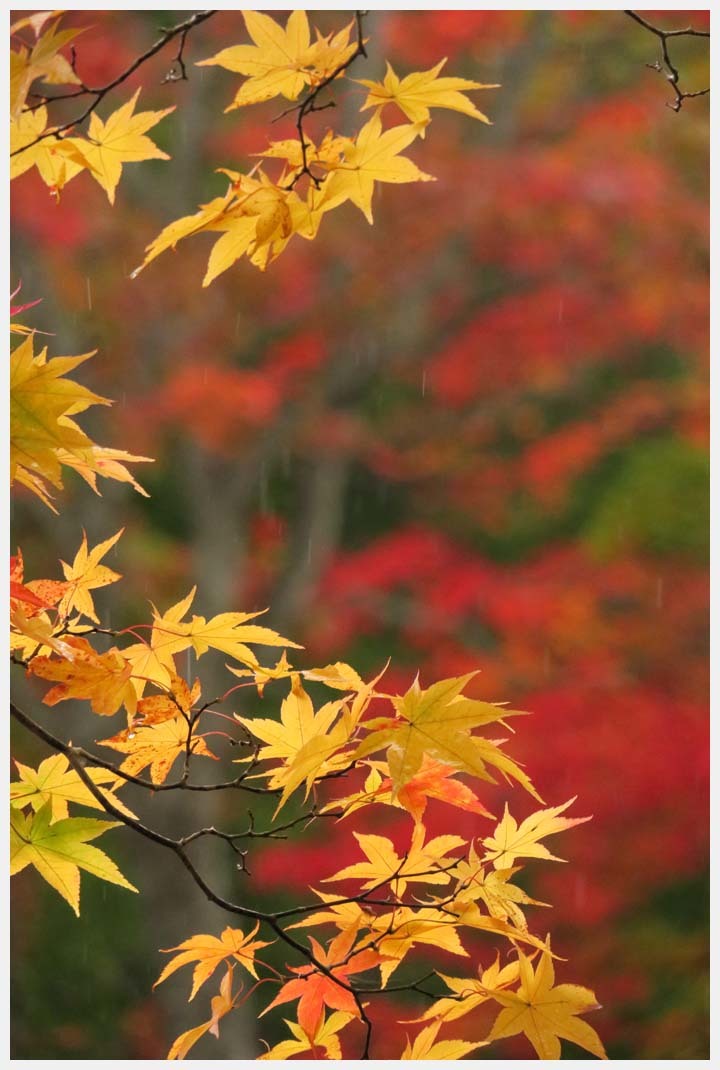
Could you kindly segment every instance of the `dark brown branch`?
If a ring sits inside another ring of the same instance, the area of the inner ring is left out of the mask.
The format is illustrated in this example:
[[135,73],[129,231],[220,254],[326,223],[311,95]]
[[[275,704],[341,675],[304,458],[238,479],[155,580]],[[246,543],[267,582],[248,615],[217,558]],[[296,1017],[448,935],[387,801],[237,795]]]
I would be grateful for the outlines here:
[[25,110],[33,111],[41,106],[63,100],[74,99],[88,95],[94,98],[80,115],[69,121],[39,135],[32,141],[11,153],[11,157],[26,151],[42,141],[52,137],[60,140],[63,133],[77,126],[91,115],[109,92],[124,82],[143,64],[159,52],[172,40],[180,35],[181,43],[173,64],[179,64],[181,73],[172,79],[167,74],[163,81],[187,79],[182,55],[187,35],[192,29],[216,13],[212,10],[198,12],[179,24],[163,32],[162,36],[149,48],[132,62],[123,72],[104,86],[97,88],[88,87],[83,84],[75,91],[50,97],[43,97],[40,103]]
[[245,839],[287,839],[284,833],[301,824],[309,824],[317,817],[334,816],[313,810],[297,817],[277,827],[259,831],[254,828],[254,819],[252,813],[248,813],[249,824],[245,831],[237,833],[224,833],[213,826],[201,829],[182,838],[179,842],[184,846],[204,836],[212,836],[222,839],[230,845],[236,851],[235,841]]
[[652,24],[632,10],[626,10],[624,13],[649,32],[656,36],[661,41],[661,57],[652,64],[647,64],[648,67],[661,73],[665,72],[667,80],[672,87],[676,98],[671,102],[667,102],[667,106],[676,112],[681,110],[684,100],[709,94],[710,87],[697,91],[682,91],[679,86],[680,74],[671,58],[668,43],[669,39],[681,37],[699,37],[710,38],[710,32],[698,30],[690,27],[684,29],[664,30]]

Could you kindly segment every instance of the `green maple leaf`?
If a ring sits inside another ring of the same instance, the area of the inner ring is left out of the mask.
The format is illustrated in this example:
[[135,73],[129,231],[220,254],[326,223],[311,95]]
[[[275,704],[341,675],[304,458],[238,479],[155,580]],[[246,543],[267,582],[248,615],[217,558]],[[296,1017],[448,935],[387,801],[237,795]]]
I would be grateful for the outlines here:
[[89,846],[88,842],[121,823],[87,818],[68,818],[51,823],[52,812],[50,803],[46,803],[37,813],[24,814],[11,807],[10,854],[10,875],[21,871],[28,865],[33,865],[44,879],[65,899],[79,917],[80,868],[100,878],[133,891],[138,890],[125,879],[113,861],[98,848]]

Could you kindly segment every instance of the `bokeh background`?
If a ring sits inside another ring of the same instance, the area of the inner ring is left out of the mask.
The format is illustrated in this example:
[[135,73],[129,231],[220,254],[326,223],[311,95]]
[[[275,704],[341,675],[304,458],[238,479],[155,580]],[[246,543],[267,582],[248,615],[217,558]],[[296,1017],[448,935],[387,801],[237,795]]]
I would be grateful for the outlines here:
[[[22,300],[44,299],[25,319],[46,332],[52,354],[100,350],[81,379],[117,404],[84,422],[98,441],[157,458],[138,472],[151,497],[108,485],[101,500],[70,474],[60,518],[20,495],[14,498],[12,544],[23,548],[28,576],[50,576],[76,550],[84,526],[92,543],[126,527],[111,563],[126,579],[96,599],[114,627],[149,619],[148,599],[164,609],[198,583],[197,612],[272,607],[265,622],[307,646],[302,665],[345,659],[369,675],[393,657],[386,681],[398,688],[480,668],[474,694],[530,710],[511,746],[551,806],[578,795],[573,814],[595,816],[555,843],[567,864],[528,865],[526,888],[552,904],[553,947],[569,960],[561,978],[592,986],[603,1008],[591,1018],[613,1058],[707,1058],[708,788],[707,705],[708,403],[708,98],[690,100],[676,115],[664,77],[651,70],[658,42],[621,12],[424,12],[370,14],[368,60],[352,74],[381,78],[387,57],[401,75],[448,58],[447,72],[503,86],[474,95],[492,127],[442,110],[408,153],[437,183],[376,187],[374,228],[349,204],[328,216],[315,242],[295,240],[265,274],[244,262],[202,290],[209,238],[190,239],[129,281],[146,245],[162,226],[223,191],[216,167],[247,169],[270,137],[292,136],[292,119],[271,125],[278,103],[223,115],[238,80],[219,68],[191,68],[189,81],[163,85],[172,45],[106,101],[105,116],[142,84],[140,107],[178,107],[152,134],[173,159],[126,166],[114,210],[87,174],[70,183],[57,206],[31,173],[13,183],[12,283],[23,280]],[[173,862],[118,831],[112,853],[143,893],[136,897],[84,876],[82,920],[28,870],[13,881],[13,1054],[15,1058],[163,1058],[175,1034],[205,1019],[209,994],[186,1006],[189,978],[178,975],[152,994],[166,949],[195,932],[219,932],[228,920],[186,884]],[[208,846],[205,862],[219,889],[250,902],[299,902],[305,887],[350,861],[354,824],[310,826],[301,843],[250,844],[249,878]],[[109,81],[182,12],[70,13],[65,22],[89,27],[77,42],[77,70],[89,85]],[[237,796],[145,803],[126,794],[160,828],[186,831],[208,821],[241,825],[246,805]],[[276,1037],[281,1010],[256,1025],[252,1002],[225,1029],[197,1045],[193,1058],[252,1057]],[[16,694],[41,717],[80,742],[121,729],[66,706],[43,712],[38,689],[19,679]],[[215,15],[188,38],[187,60],[202,59],[245,37],[239,12]],[[363,89],[349,82],[334,93],[338,108],[316,117],[313,131],[358,129]],[[686,89],[707,85],[707,42],[680,40],[672,48]],[[486,836],[483,821],[430,804],[428,827]],[[709,28],[708,12],[644,13],[662,26]],[[280,700],[270,687],[264,700],[244,698],[229,709],[267,714]],[[47,752],[19,733],[11,753],[33,764]],[[397,1031],[380,1029],[375,1058],[399,1057]],[[482,1058],[527,1057],[525,1042],[503,1041]],[[323,31],[344,24],[347,12],[316,16]],[[518,789],[511,804],[520,818],[533,809]],[[481,796],[491,809],[503,806],[501,789]],[[374,832],[398,819],[381,815]]]

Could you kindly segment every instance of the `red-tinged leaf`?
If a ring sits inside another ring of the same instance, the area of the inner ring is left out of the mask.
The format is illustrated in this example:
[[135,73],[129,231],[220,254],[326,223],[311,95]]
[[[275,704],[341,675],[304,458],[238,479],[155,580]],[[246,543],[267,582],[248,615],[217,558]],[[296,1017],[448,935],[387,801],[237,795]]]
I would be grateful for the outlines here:
[[[426,755],[420,771],[397,791],[397,802],[411,813],[416,822],[421,822],[427,803],[428,797],[432,797],[464,810],[490,818],[494,816],[484,807],[471,789],[451,776],[456,769]],[[392,790],[393,782],[391,778],[387,778],[380,787]]]

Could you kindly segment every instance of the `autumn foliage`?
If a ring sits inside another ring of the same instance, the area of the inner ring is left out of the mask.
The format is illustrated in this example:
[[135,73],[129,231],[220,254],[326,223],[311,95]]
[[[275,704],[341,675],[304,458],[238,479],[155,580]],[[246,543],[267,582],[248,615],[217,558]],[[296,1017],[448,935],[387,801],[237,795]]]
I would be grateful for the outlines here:
[[[638,370],[629,389],[617,391],[628,333],[637,349],[669,336],[702,344],[702,293],[688,265],[681,311],[667,309],[667,238],[647,257],[598,255],[598,231],[638,230],[661,202],[675,225],[703,226],[686,202],[664,200],[664,176],[633,147],[632,104],[626,129],[615,130],[621,102],[590,117],[567,151],[527,149],[513,176],[496,146],[464,160],[451,215],[452,238],[493,263],[498,280],[519,274],[522,294],[501,286],[476,305],[468,279],[452,291],[440,278],[432,312],[436,333],[418,383],[412,329],[392,357],[392,396],[369,399],[362,417],[351,411],[353,355],[343,316],[371,313],[383,293],[366,225],[396,241],[407,265],[392,284],[412,290],[415,257],[431,259],[448,223],[430,210],[454,166],[454,123],[502,124],[503,92],[474,60],[478,80],[452,74],[466,34],[485,13],[426,13],[434,33],[400,33],[393,15],[382,39],[384,77],[360,78],[357,63],[375,48],[371,14],[320,21],[298,10],[286,16],[235,14],[237,44],[195,53],[196,15],[163,34],[176,53],[169,81],[201,78],[198,68],[219,68],[227,90],[214,104],[229,125],[271,104],[237,133],[249,168],[217,167],[223,191],[157,229],[141,217],[122,251],[125,278],[172,314],[219,291],[211,317],[228,317],[221,295],[251,278],[256,307],[242,312],[245,331],[283,307],[302,309],[316,277],[353,248],[361,294],[349,286],[342,308],[322,307],[296,333],[268,337],[260,364],[240,367],[207,355],[223,333],[214,318],[203,337],[191,337],[135,407],[105,411],[102,439],[123,431],[137,453],[96,443],[94,414],[112,403],[81,382],[104,355],[63,356],[60,341],[31,328],[30,301],[12,309],[10,476],[24,506],[63,513],[69,495],[78,548],[47,577],[30,569],[19,548],[11,561],[11,655],[38,707],[12,705],[13,718],[53,752],[32,765],[18,744],[11,794],[11,873],[32,868],[80,915],[81,891],[92,876],[144,896],[142,867],[111,858],[113,840],[143,838],[181,876],[217,907],[218,928],[202,932],[189,914],[172,947],[147,949],[157,962],[155,987],[187,984],[187,1025],[166,1054],[178,1060],[252,1000],[265,1041],[254,1057],[447,1059],[516,1053],[555,1060],[575,1049],[604,1059],[603,1041],[588,1015],[606,1001],[578,933],[617,908],[659,864],[656,849],[636,840],[624,817],[627,805],[642,829],[656,784],[622,773],[625,800],[607,801],[619,746],[641,749],[662,701],[685,727],[678,754],[699,752],[701,687],[681,696],[671,666],[676,642],[692,659],[704,601],[691,546],[666,575],[687,596],[672,618],[684,631],[648,626],[640,611],[648,597],[665,597],[642,551],[657,535],[632,514],[618,531],[618,517],[645,480],[642,455],[613,484],[579,544],[562,543],[573,524],[570,490],[589,468],[644,433],[672,426],[666,462],[691,489],[702,432],[703,387]],[[284,417],[306,462],[327,451],[398,487],[398,523],[372,537],[329,546],[304,594],[283,583],[287,512],[263,502],[246,521],[255,566],[239,599],[208,611],[202,572],[176,590],[160,561],[156,588],[123,548],[133,533],[108,525],[98,542],[87,536],[73,470],[96,493],[156,495],[149,455],[164,450],[178,421],[214,461],[234,463],[250,482]],[[49,189],[55,215],[78,210],[73,191],[85,182],[114,206],[128,177],[153,160],[171,175],[175,160],[160,132],[173,107],[144,110],[140,88],[82,68],[82,26],[57,11],[16,19],[11,38],[11,178]],[[161,801],[210,792],[224,796],[223,827],[192,825],[174,837],[152,818]],[[571,875],[579,856],[584,874],[623,856],[628,889],[597,885],[573,935],[583,970],[573,968]],[[572,202],[579,169],[598,133],[611,147],[581,181],[599,190],[594,218]],[[214,882],[203,851],[212,840],[244,881],[230,895]],[[615,363],[594,395],[565,351],[567,330],[591,371]],[[682,818],[668,808],[668,840],[689,872],[700,852],[684,844]],[[580,674],[617,720],[601,727],[573,684]],[[134,612],[108,613],[123,552]],[[94,743],[78,746],[60,718],[71,699]],[[586,836],[596,809],[618,829],[602,848]],[[525,558],[515,518],[549,545]],[[399,661],[392,657],[394,608],[405,602]],[[567,257],[595,274],[595,289],[567,272]],[[635,182],[645,205],[628,221],[625,198]],[[648,686],[642,678],[643,658],[666,666]],[[384,184],[409,186],[402,203],[383,199]],[[282,903],[269,907],[257,890],[282,887]],[[471,227],[476,211],[487,216],[481,243]],[[211,231],[207,263],[191,251]],[[507,43],[519,26],[507,14]],[[177,287],[162,287],[181,264]],[[564,232],[562,261],[552,234]],[[408,301],[409,319],[427,313]],[[516,568],[502,567],[503,545]]]

